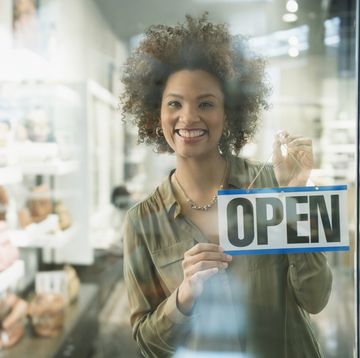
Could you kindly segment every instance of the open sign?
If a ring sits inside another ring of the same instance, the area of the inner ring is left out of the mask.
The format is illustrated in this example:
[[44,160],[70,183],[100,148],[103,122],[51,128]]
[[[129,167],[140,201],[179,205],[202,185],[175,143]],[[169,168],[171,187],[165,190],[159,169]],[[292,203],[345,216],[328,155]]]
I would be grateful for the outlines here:
[[231,255],[243,254],[295,253],[300,252],[334,251],[349,250],[347,203],[347,185],[338,185],[336,186],[269,188],[242,190],[218,190],[218,212],[220,245]]

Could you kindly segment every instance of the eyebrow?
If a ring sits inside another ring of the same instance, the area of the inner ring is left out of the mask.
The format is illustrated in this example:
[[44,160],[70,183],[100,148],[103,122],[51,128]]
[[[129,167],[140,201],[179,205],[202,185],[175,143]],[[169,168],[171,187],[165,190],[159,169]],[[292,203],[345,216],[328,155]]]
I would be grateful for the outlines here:
[[[211,93],[207,93],[203,94],[197,97],[197,99],[200,99],[208,97],[212,97],[217,98],[217,96]],[[170,93],[165,96],[167,97],[175,97],[183,99],[183,96],[182,96],[178,94],[172,93]]]

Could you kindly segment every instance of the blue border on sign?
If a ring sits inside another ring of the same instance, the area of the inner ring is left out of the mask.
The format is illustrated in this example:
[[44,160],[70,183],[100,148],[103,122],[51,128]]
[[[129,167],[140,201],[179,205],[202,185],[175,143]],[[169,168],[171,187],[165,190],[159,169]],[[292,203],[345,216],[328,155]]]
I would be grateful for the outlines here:
[[317,252],[334,251],[349,251],[349,246],[334,246],[330,247],[323,247],[301,248],[279,248],[271,249],[249,250],[225,250],[224,253],[234,256],[241,255],[248,255],[271,254],[277,254],[300,253]]
[[301,192],[334,191],[347,190],[347,185],[335,185],[333,186],[316,186],[294,187],[284,187],[264,188],[242,189],[224,189],[218,190],[218,195],[226,195],[249,194],[263,193],[282,192]]

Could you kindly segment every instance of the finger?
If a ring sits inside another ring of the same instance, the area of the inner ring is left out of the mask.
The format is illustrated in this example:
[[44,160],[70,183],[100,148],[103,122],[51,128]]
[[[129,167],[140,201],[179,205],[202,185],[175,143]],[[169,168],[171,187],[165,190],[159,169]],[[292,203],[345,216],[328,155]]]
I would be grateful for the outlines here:
[[216,261],[201,261],[191,267],[191,270],[190,275],[192,275],[200,271],[205,271],[209,269],[216,268],[220,269],[224,269],[228,267],[228,263],[224,262]]
[[233,257],[222,252],[214,252],[204,251],[200,253],[192,256],[188,259],[194,264],[201,261],[222,261],[224,262],[231,261]]
[[280,139],[278,135],[276,135],[274,139],[273,146],[273,153],[272,157],[273,165],[277,165],[277,163],[281,162],[282,158],[282,154],[281,147],[282,144]]
[[287,140],[288,136],[289,138],[289,133],[285,130],[280,130],[276,133],[276,137],[281,143],[286,140]]
[[303,152],[307,153],[311,153],[312,151],[312,146],[304,145],[299,145],[295,146],[288,146],[288,153],[293,153],[291,154]]
[[[182,265],[184,272],[188,270],[192,270],[193,270],[196,265],[195,271],[196,269],[202,265],[202,262],[212,262],[214,267],[219,266],[217,267],[222,268],[221,263],[227,263],[231,261],[232,261],[232,256],[223,253],[217,252],[219,253],[213,252],[202,252],[198,254],[193,256],[188,256],[184,257],[184,259],[182,263]],[[208,267],[204,267],[206,268],[210,267],[209,265]]]
[[312,139],[303,137],[293,137],[286,143],[289,145],[295,144],[296,145],[300,144],[304,145],[312,145]]
[[187,254],[191,256],[199,254],[201,252],[206,251],[219,252],[223,252],[223,250],[220,246],[216,244],[206,243],[198,243],[186,252],[185,254]]

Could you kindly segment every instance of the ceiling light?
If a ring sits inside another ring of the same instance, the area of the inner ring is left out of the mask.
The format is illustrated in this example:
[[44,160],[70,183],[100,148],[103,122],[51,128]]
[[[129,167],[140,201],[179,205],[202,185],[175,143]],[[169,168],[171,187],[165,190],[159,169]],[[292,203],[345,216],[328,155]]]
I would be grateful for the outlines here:
[[288,39],[288,41],[289,45],[293,46],[297,46],[299,44],[299,40],[298,37],[294,36],[290,36]]
[[234,3],[240,3],[238,4],[245,3],[270,3],[274,1],[275,0],[195,0],[196,3],[211,4],[217,4],[222,5],[225,3],[229,4]]
[[291,13],[287,13],[285,14],[284,14],[282,18],[284,22],[289,22],[287,23],[296,22],[298,18],[296,14]]
[[286,4],[286,8],[288,12],[293,13],[297,12],[298,10],[298,4],[296,0],[288,0]]
[[298,48],[294,47],[290,47],[288,51],[288,54],[289,56],[294,58],[298,56],[299,55],[299,51]]

